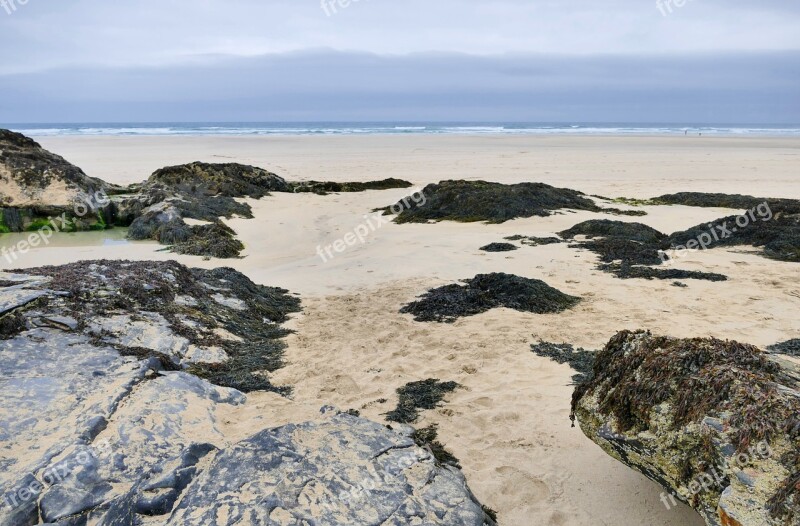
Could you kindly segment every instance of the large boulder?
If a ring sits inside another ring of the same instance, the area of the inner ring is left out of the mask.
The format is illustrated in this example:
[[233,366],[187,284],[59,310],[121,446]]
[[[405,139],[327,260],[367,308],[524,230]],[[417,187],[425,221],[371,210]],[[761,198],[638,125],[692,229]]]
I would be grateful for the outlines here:
[[696,509],[710,526],[771,526],[800,524],[800,366],[789,357],[768,354],[751,345],[713,339],[679,339],[654,336],[647,332],[624,332],[616,335],[596,357],[592,377],[577,387],[573,399],[573,414],[585,434],[613,457],[666,487],[661,501],[669,508],[682,501]]
[[420,448],[411,437],[376,423],[328,409],[322,409],[329,416],[320,422],[309,422],[265,430],[219,453],[209,467],[196,477],[168,521],[167,526],[205,526],[224,516],[223,524],[286,525],[369,525],[404,526],[413,524],[479,526],[492,524],[469,489],[461,472],[452,467],[438,465],[430,450]]
[[76,230],[92,228],[98,225],[104,226],[113,220],[113,212],[107,209],[106,195],[117,192],[118,188],[101,180],[87,176],[83,171],[63,158],[48,151],[27,136],[0,128],[0,232],[18,232],[47,224],[49,217],[64,214],[69,221],[69,229]]
[[262,421],[237,421],[237,431],[250,425],[255,435],[237,443],[226,434],[235,409],[247,402],[247,395],[231,386],[270,388],[267,372],[280,364],[276,339],[286,333],[278,325],[298,304],[281,290],[258,286],[231,269],[191,270],[174,263],[99,262],[0,274],[0,526],[58,524],[67,526],[164,524],[187,525],[283,524],[288,525],[386,524],[491,525],[458,470],[438,464],[429,450],[419,447],[404,428],[396,430],[328,409],[319,421],[266,429]]

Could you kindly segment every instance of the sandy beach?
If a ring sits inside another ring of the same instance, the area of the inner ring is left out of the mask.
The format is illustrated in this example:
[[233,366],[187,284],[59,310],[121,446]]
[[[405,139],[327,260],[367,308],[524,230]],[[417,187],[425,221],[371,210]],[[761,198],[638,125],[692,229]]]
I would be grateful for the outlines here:
[[[302,297],[303,311],[288,324],[296,332],[287,338],[286,366],[271,376],[273,384],[293,386],[291,400],[272,394],[249,394],[247,404],[223,415],[231,436],[244,438],[257,429],[312,417],[326,403],[378,421],[397,404],[396,389],[410,382],[432,377],[461,384],[438,410],[424,412],[419,425],[439,424],[440,440],[459,458],[471,487],[480,501],[498,511],[503,526],[555,525],[700,526],[704,521],[686,506],[667,510],[660,500],[663,488],[614,460],[569,423],[572,369],[532,354],[530,345],[544,339],[598,350],[620,329],[642,329],[677,337],[711,336],[764,346],[800,336],[800,286],[796,264],[764,259],[751,248],[717,249],[693,253],[673,264],[676,268],[724,273],[728,282],[686,281],[688,288],[673,287],[670,281],[622,280],[596,269],[597,255],[562,244],[523,248],[511,253],[484,253],[478,248],[511,235],[547,236],[603,215],[589,212],[566,213],[489,225],[480,223],[396,224],[380,220],[372,210],[392,204],[410,193],[407,189],[330,195],[278,194],[249,202],[256,218],[227,220],[245,246],[244,258],[223,261],[171,254],[154,242],[125,242],[119,231],[57,235],[48,246],[33,249],[12,262],[0,257],[0,270],[69,263],[89,259],[176,260],[188,266],[210,268],[229,265],[261,284],[286,288]],[[195,161],[244,163],[262,167],[289,180],[366,181],[393,177],[411,181],[417,188],[447,179],[485,180],[505,183],[540,182],[607,197],[647,198],[680,191],[714,192],[800,199],[800,138],[760,137],[602,137],[506,135],[468,136],[374,136],[318,137],[33,137],[44,147],[82,168],[88,175],[121,185],[142,181],[158,168]],[[398,309],[431,288],[490,272],[503,272],[540,279],[566,293],[583,298],[578,307],[560,314],[538,315],[499,308],[452,324],[418,323]],[[644,206],[646,217],[621,217],[669,233],[732,214],[732,210],[678,206]],[[364,240],[325,261],[318,251],[366,224],[372,225]],[[9,234],[2,242],[10,245],[16,238]]]

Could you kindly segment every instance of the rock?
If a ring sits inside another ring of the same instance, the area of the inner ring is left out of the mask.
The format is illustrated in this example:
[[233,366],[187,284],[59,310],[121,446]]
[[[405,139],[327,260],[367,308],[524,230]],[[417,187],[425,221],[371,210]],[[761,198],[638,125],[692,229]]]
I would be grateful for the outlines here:
[[119,190],[118,187],[87,176],[84,172],[61,157],[46,150],[30,138],[8,130],[0,129],[0,207],[0,232],[18,232],[38,229],[48,224],[51,217],[66,214],[63,230],[84,230],[104,228],[113,218],[112,210],[107,208],[106,196]]
[[259,286],[231,269],[194,270],[172,262],[94,262],[26,270],[19,274],[0,273],[0,302],[7,309],[4,316],[19,316],[27,323],[0,346],[0,526],[55,524],[63,526],[138,526],[144,524],[240,524],[243,517],[253,524],[374,524],[376,520],[385,524],[490,525],[459,471],[439,464],[427,449],[418,447],[412,439],[378,424],[328,410],[324,419],[266,430],[261,423],[236,421],[237,427],[253,425],[255,436],[237,443],[226,434],[233,410],[247,401],[245,393],[198,377],[205,369],[175,370],[188,359],[214,355],[213,369],[220,378],[249,387],[269,379],[262,374],[271,358],[261,353],[278,352],[275,341],[286,333],[277,325],[299,307],[283,290]]
[[686,502],[702,515],[709,526],[774,526],[800,523],[800,369],[794,361],[776,359],[753,346],[713,339],[684,340],[653,336],[649,333],[624,331],[616,335],[596,357],[592,378],[577,387],[573,397],[573,413],[585,434],[612,456],[664,486],[662,500],[666,506],[675,505],[674,498]]
[[430,452],[417,446],[413,440],[372,422],[343,413],[333,414],[320,422],[310,422],[265,430],[219,453],[208,468],[195,478],[167,522],[167,526],[191,526],[247,524],[266,525],[271,524],[368,525],[375,524],[405,526],[409,524],[482,526],[491,523],[468,488],[463,475],[453,468],[438,465]]
[[[11,284],[0,289],[0,316],[12,312],[23,318],[8,330],[8,336],[15,336],[27,325],[67,329],[81,337],[115,349],[124,355],[157,359],[165,369],[184,369],[220,385],[245,391],[256,390],[286,391],[271,385],[265,373],[281,368],[284,345],[281,340],[288,332],[280,327],[290,313],[300,310],[299,301],[284,290],[256,285],[240,273],[229,269],[204,270],[187,268],[174,262],[89,261],[57,267],[44,267],[25,271],[29,276],[0,274],[0,281]],[[214,298],[226,298],[221,303]]]

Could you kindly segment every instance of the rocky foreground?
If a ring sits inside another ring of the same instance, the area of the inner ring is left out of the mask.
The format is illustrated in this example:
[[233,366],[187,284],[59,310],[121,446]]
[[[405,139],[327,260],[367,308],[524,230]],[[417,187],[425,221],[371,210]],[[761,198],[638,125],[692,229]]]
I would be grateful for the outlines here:
[[709,526],[771,526],[800,524],[800,365],[789,357],[764,353],[753,346],[713,339],[684,340],[652,336],[649,332],[625,332],[617,334],[596,357],[591,377],[576,388],[573,401],[573,412],[585,434],[616,459],[641,472],[666,488],[661,501],[669,508],[683,501],[699,512]]
[[128,526],[147,524],[185,525],[300,524],[475,525],[493,524],[470,491],[460,470],[438,463],[430,450],[417,445],[408,426],[388,427],[327,408],[319,420],[254,431],[250,438],[233,443],[220,425],[228,411],[248,401],[243,389],[286,389],[270,385],[268,371],[280,366],[282,323],[300,304],[283,290],[258,286],[229,268],[212,271],[188,269],[176,263],[94,262],[0,274],[0,491],[0,526],[21,526],[42,524]]

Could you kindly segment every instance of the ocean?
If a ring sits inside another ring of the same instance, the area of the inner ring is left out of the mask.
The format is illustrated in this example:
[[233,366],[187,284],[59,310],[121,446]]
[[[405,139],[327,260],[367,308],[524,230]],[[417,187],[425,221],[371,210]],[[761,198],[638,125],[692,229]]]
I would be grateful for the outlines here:
[[752,124],[723,125],[705,124],[578,123],[414,123],[390,122],[354,123],[343,122],[269,123],[166,123],[88,123],[0,124],[0,128],[7,128],[31,136],[136,136],[169,135],[188,136],[221,135],[244,136],[297,135],[359,135],[382,134],[519,134],[542,135],[682,135],[686,134],[712,136],[800,136],[800,125],[774,125]]

